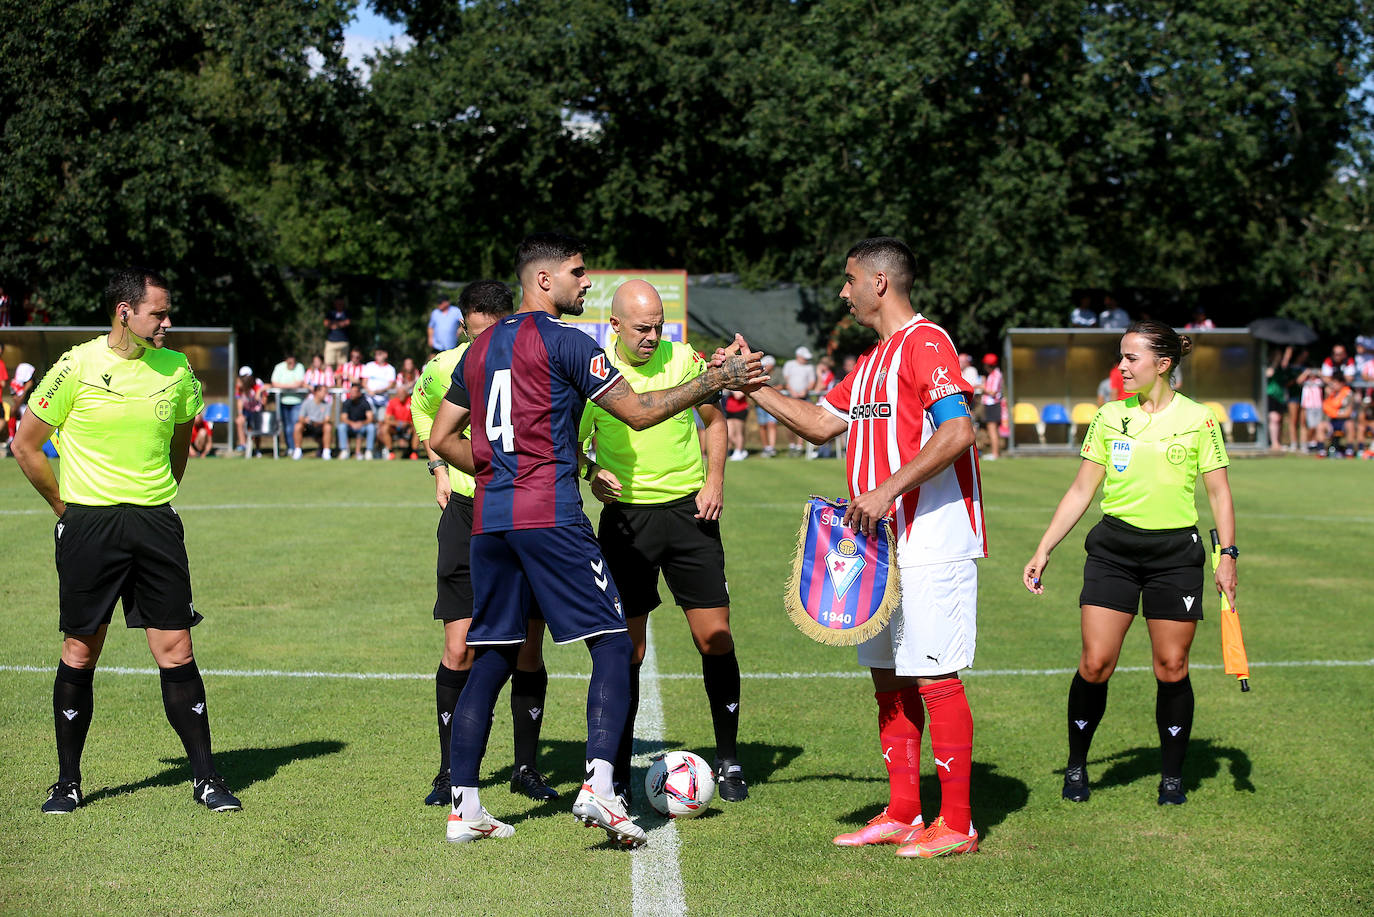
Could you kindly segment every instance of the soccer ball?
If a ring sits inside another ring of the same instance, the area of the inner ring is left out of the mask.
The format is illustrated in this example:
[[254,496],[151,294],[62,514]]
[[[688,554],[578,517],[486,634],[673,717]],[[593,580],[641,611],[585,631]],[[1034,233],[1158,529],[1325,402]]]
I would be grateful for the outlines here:
[[715,775],[704,759],[689,751],[672,751],[654,758],[646,774],[645,787],[649,801],[655,810],[670,818],[690,818],[698,816],[707,809],[715,791]]

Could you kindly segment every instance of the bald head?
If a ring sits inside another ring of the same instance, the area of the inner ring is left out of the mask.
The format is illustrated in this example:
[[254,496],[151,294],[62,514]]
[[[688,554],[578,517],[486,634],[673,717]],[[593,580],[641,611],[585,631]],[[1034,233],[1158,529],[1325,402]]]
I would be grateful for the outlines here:
[[653,354],[661,341],[664,318],[663,302],[656,289],[646,281],[635,279],[622,284],[612,297],[611,325],[618,338],[616,346],[621,357],[635,365],[644,364]]

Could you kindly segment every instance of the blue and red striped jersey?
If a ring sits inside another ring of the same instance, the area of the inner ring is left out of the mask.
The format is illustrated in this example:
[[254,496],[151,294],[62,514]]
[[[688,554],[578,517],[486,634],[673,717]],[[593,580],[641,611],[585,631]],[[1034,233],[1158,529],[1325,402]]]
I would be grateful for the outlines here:
[[496,323],[474,341],[455,368],[447,399],[469,410],[476,482],[473,533],[554,527],[585,521],[577,479],[579,422],[587,400],[601,399],[622,376],[589,335],[541,311],[519,312]]

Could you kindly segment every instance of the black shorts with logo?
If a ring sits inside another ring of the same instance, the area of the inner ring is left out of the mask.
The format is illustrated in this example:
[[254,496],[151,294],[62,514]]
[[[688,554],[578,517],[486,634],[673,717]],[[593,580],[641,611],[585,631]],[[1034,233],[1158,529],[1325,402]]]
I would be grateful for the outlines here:
[[473,593],[470,571],[470,544],[474,510],[473,498],[454,493],[441,513],[436,535],[438,543],[437,568],[437,590],[433,616],[437,620],[452,620],[471,619],[473,610]]
[[660,568],[676,603],[685,609],[725,607],[729,603],[719,522],[697,519],[696,494],[665,503],[640,505],[615,503],[603,506],[597,536],[625,606],[626,617],[645,616],[661,603],[657,587]]
[[1084,582],[1079,604],[1106,607],[1134,615],[1139,607],[1147,619],[1194,621],[1202,619],[1205,599],[1204,570],[1206,551],[1195,527],[1163,530],[1140,529],[1114,517],[1106,516],[1086,536],[1085,547],[1088,554],[1084,567]]
[[181,520],[170,504],[147,506],[124,504],[108,506],[69,505],[54,529],[56,566],[59,580],[60,628],[65,634],[92,635],[111,620],[116,600],[122,599],[127,627],[184,630],[203,620],[193,607],[190,576]]
[[[474,599],[470,562],[471,536],[474,514],[474,501],[472,497],[452,493],[441,515],[436,534],[438,545],[436,571],[437,587],[433,618],[442,621],[467,620],[473,617]],[[532,604],[529,613],[530,618],[542,619],[542,614],[537,605]]]

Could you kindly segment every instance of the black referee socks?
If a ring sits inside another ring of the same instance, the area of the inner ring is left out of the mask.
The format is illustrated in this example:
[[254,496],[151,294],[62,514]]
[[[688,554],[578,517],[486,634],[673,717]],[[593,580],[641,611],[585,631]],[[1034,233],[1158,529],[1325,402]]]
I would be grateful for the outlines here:
[[1182,777],[1182,767],[1190,736],[1194,715],[1194,695],[1189,676],[1185,675],[1179,682],[1157,682],[1156,717],[1161,749],[1161,775],[1165,777]]
[[94,669],[76,669],[59,660],[53,690],[53,705],[59,768],[58,783],[81,782],[80,762],[93,711],[93,685]]
[[716,758],[738,759],[737,744],[740,695],[740,672],[735,651],[731,649],[726,654],[701,656],[704,686],[711,712],[716,743]]
[[458,699],[468,678],[469,670],[454,670],[447,667],[441,661],[436,672],[436,711],[441,754],[440,773],[448,773],[450,766],[450,755],[452,732],[452,720]]
[[1086,767],[1088,753],[1095,732],[1104,714],[1107,701],[1108,682],[1097,684],[1086,681],[1079,672],[1075,672],[1068,694],[1068,742],[1069,746],[1068,767]]
[[185,665],[159,669],[164,706],[168,720],[182,742],[188,757],[195,779],[200,780],[214,775],[211,751],[211,741],[204,684],[195,659]]
[[528,672],[517,669],[512,673],[510,700],[513,724],[514,752],[514,765],[517,770],[523,765],[536,770],[537,747],[541,731],[547,692],[548,678],[547,669],[541,666],[537,671]]

